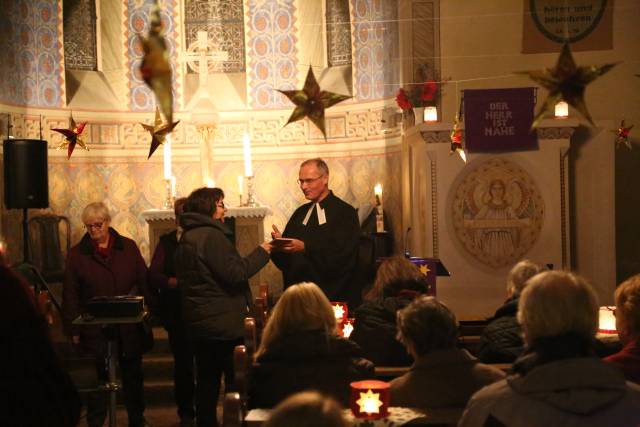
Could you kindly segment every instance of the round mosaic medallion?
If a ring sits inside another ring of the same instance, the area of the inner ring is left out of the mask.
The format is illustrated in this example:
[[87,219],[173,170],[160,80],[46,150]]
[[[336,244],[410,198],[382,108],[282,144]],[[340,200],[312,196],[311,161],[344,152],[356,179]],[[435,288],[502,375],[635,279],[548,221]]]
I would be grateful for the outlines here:
[[455,236],[469,254],[482,263],[493,268],[502,268],[513,264],[524,256],[532,247],[539,237],[544,218],[544,205],[539,188],[529,174],[516,163],[498,158],[493,158],[468,171],[453,189],[453,198],[449,208]]

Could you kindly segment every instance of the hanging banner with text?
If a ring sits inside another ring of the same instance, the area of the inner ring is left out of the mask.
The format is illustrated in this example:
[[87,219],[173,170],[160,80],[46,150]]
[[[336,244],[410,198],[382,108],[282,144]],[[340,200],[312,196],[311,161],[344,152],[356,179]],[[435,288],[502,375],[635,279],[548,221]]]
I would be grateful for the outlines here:
[[608,50],[613,48],[613,0],[523,0],[524,4],[522,53],[538,53],[559,52],[564,42],[569,42],[573,52],[591,50]]
[[527,88],[490,89],[482,90],[464,90],[465,149],[469,152],[485,152],[534,150],[538,148],[537,133],[531,130],[534,115],[535,99],[535,88]]

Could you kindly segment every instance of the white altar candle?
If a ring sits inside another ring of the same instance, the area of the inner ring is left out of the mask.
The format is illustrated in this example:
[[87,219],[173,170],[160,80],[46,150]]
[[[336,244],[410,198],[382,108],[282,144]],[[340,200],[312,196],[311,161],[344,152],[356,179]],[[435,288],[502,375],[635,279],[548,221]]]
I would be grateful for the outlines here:
[[175,176],[171,176],[171,195],[174,199],[176,195],[176,178]]
[[243,138],[243,146],[244,164],[245,176],[249,177],[253,175],[252,171],[251,156],[251,149],[249,135],[246,133],[244,133]]
[[171,159],[171,138],[168,134],[165,141],[163,145],[163,151],[164,157],[163,155],[164,167],[164,180],[170,180],[172,176]]
[[238,192],[240,196],[243,194],[243,177],[242,175],[238,175],[237,177],[238,185]]
[[376,199],[376,203],[377,205],[382,206],[382,191],[383,193],[382,185],[379,183],[377,183],[374,187],[374,192]]

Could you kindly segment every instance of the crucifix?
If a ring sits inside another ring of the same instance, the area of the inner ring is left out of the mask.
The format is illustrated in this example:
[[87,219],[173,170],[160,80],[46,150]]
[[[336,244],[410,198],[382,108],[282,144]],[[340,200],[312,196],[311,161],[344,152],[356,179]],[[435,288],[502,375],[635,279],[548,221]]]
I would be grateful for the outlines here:
[[[208,80],[208,71],[209,61],[216,62],[228,61],[228,52],[224,51],[217,51],[213,50],[209,51],[208,46],[208,36],[207,31],[198,31],[197,36],[197,41],[189,47],[190,52],[186,52],[185,55],[188,66],[199,74],[199,88],[206,87]],[[197,71],[191,64],[192,62],[196,62],[198,66]]]
[[[197,41],[190,46],[185,54],[185,60],[188,66],[199,74],[199,83],[196,91],[187,105],[186,109],[191,112],[191,120],[197,127],[201,138],[200,151],[202,182],[207,183],[212,180],[210,165],[212,158],[209,141],[213,134],[219,118],[216,106],[210,94],[208,85],[209,63],[210,61],[214,63],[228,60],[228,52],[222,51],[209,50],[208,45],[208,36],[206,31],[198,31],[197,36]],[[197,63],[197,70],[194,68]]]

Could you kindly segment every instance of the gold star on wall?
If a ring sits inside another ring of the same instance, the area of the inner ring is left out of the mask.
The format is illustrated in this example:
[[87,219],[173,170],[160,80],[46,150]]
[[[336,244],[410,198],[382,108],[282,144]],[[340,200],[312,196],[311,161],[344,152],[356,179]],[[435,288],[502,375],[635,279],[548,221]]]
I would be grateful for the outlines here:
[[278,90],[290,99],[296,106],[285,126],[291,123],[307,117],[315,124],[322,133],[326,140],[325,123],[325,110],[330,107],[352,97],[321,90],[311,67],[309,69],[304,86],[302,90]]
[[179,121],[171,123],[163,123],[161,119],[159,110],[156,108],[155,121],[153,126],[142,123],[139,123],[151,134],[151,142],[148,160],[158,147],[165,142],[167,135],[171,133]]
[[583,115],[591,125],[595,125],[584,101],[584,94],[586,86],[599,77],[607,72],[617,64],[613,63],[601,65],[577,66],[573,58],[569,45],[565,42],[555,67],[551,69],[518,72],[518,74],[525,74],[548,90],[548,95],[541,108],[534,118],[532,128],[537,127],[546,112],[552,112],[557,102],[563,100]]

